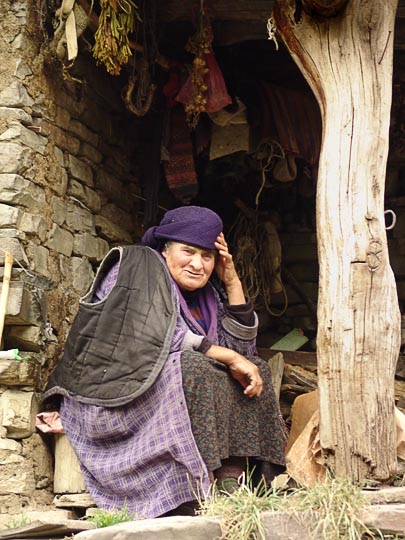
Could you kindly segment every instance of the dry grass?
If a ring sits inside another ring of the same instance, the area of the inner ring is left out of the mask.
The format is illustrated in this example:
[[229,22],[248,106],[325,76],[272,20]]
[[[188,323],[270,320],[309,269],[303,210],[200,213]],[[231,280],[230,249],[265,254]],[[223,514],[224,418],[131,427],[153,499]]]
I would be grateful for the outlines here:
[[201,515],[223,515],[222,535],[220,540],[265,540],[265,533],[261,517],[262,512],[280,510],[285,512],[299,522],[310,538],[322,538],[326,540],[361,540],[365,538],[381,539],[385,537],[378,531],[371,531],[358,517],[367,504],[359,488],[347,480],[330,478],[326,483],[317,485],[310,489],[298,488],[284,490],[269,488],[263,483],[253,488],[251,484],[251,478],[242,478],[240,489],[229,496],[223,496],[214,489],[211,497],[201,502]]

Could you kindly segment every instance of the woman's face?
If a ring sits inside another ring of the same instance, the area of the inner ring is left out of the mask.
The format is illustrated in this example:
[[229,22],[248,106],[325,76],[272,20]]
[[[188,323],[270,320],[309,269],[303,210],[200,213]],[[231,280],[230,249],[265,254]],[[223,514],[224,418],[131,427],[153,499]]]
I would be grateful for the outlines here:
[[166,261],[169,272],[178,285],[181,290],[189,291],[193,291],[203,287],[208,281],[214,269],[216,260],[215,256],[216,250],[209,250],[189,245],[176,242],[169,242],[165,247],[162,254]]

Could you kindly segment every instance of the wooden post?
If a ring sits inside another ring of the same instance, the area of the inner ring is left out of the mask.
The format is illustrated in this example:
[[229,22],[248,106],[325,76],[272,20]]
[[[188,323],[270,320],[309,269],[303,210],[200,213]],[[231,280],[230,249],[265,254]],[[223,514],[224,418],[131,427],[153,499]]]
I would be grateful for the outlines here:
[[306,0],[300,3],[293,0],[275,0],[274,16],[278,31],[292,56],[310,85],[319,103],[322,118],[323,132],[317,191],[317,234],[320,271],[319,281],[317,350],[320,400],[320,435],[325,463],[339,476],[346,476],[357,482],[368,477],[384,480],[396,472],[394,400],[394,374],[400,346],[400,317],[394,276],[390,267],[384,218],[384,188],[389,136],[390,111],[392,87],[393,37],[397,0]]
[[13,261],[13,257],[10,252],[6,251],[4,255],[4,270],[3,279],[0,297],[0,347],[1,349],[6,310],[10,284],[11,278],[11,274]]

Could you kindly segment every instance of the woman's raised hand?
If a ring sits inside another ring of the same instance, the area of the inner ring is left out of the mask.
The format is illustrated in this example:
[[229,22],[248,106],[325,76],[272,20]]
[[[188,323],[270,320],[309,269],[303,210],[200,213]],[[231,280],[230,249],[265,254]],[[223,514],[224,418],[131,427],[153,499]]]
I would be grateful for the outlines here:
[[228,246],[223,233],[221,233],[217,238],[215,246],[219,253],[218,259],[216,263],[215,270],[219,278],[224,284],[228,297],[229,303],[235,305],[245,304],[246,301],[241,282],[235,268],[232,255],[228,250]]

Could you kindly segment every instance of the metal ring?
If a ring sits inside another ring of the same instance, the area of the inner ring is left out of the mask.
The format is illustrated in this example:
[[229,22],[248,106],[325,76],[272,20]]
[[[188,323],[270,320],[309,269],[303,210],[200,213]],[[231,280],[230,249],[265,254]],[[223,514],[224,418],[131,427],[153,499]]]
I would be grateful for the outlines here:
[[397,218],[397,217],[394,211],[389,209],[384,211],[384,215],[386,214],[390,214],[392,217],[392,221],[391,225],[385,227],[386,230],[390,230],[394,228],[396,224]]

